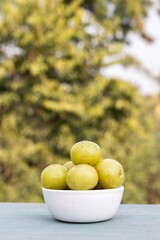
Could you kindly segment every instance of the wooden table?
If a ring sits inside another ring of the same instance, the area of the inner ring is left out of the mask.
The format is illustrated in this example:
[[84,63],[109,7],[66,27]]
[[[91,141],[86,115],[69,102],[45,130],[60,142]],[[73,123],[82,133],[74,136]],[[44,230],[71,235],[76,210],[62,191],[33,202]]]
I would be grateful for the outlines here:
[[115,217],[110,220],[102,222],[96,223],[67,223],[58,221],[53,218],[44,204],[20,203],[0,203],[0,239],[3,240],[35,240],[33,239],[42,240],[78,240],[76,239],[84,240],[152,240],[160,240],[160,205],[126,205],[122,204],[119,209]]

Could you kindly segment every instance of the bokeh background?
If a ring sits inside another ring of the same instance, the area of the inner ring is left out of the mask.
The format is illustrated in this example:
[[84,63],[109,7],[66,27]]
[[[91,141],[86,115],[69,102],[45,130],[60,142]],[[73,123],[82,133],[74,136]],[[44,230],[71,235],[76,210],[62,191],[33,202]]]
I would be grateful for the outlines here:
[[[159,18],[159,1],[142,0],[75,0],[0,0],[0,7],[0,201],[9,202],[39,202],[43,201],[41,190],[40,175],[42,170],[48,165],[54,163],[62,164],[70,159],[70,149],[75,142],[86,139],[96,142],[102,148],[103,158],[113,158],[122,163],[126,173],[124,203],[160,203],[160,103],[159,86],[160,72],[147,67],[134,53],[133,48],[132,35],[136,36],[148,46],[154,46],[155,40],[145,27],[152,8]],[[156,85],[156,91],[144,93],[137,83],[142,81],[145,87],[148,79]],[[121,73],[125,73],[132,69],[125,80],[115,66],[121,67]],[[140,56],[146,55],[145,50],[140,47],[138,52]],[[154,25],[152,29],[160,29],[159,25]],[[150,61],[154,60],[154,55],[149,55]],[[140,78],[136,77],[138,72],[142,74]]]

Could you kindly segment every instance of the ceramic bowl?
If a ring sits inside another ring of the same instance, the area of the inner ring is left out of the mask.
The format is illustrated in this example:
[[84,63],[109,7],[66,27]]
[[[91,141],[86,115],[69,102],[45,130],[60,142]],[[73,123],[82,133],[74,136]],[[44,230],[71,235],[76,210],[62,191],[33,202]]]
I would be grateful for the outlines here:
[[112,218],[116,213],[120,205],[122,198],[124,190],[124,186],[120,186],[122,187],[111,189],[89,190],[54,190],[43,188],[42,189],[43,194],[45,202],[51,214],[56,219],[61,221],[70,222],[97,222],[107,220]]

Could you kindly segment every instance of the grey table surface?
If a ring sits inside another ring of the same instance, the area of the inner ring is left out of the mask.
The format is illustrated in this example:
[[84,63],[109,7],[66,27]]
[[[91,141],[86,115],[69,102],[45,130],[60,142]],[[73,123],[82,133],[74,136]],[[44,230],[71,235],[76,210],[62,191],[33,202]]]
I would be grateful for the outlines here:
[[121,204],[116,215],[111,219],[107,221],[95,223],[67,223],[58,221],[53,218],[44,204],[37,203],[0,203],[0,240],[26,240],[35,239],[42,240],[40,239],[69,240],[75,239],[88,240],[109,240],[107,239],[115,240],[113,239],[120,240],[133,240],[160,240],[160,205],[129,205]]

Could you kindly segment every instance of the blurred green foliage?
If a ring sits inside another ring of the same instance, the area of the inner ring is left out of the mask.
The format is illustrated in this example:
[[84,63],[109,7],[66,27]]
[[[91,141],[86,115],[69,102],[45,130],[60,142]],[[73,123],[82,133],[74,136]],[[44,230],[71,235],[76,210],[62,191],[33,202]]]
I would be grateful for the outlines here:
[[160,128],[159,124],[160,116],[160,107],[158,103],[158,96],[152,97],[142,97],[137,89],[128,83],[115,79],[108,79],[102,76],[100,68],[109,66],[117,62],[125,66],[137,65],[137,60],[123,53],[124,42],[127,42],[127,34],[131,31],[138,31],[147,41],[147,36],[144,32],[142,19],[146,16],[150,1],[143,1],[101,0],[97,1],[27,0],[7,0],[1,1],[0,18],[0,190],[0,201],[14,201],[37,202],[42,201],[40,175],[43,168],[52,163],[64,163],[70,159],[69,153],[72,146],[75,142],[86,139],[94,141],[101,146],[104,158],[108,157],[117,159],[123,164],[126,174],[124,203],[160,203],[160,183],[157,178],[160,174],[159,164],[160,154],[159,146]]

